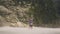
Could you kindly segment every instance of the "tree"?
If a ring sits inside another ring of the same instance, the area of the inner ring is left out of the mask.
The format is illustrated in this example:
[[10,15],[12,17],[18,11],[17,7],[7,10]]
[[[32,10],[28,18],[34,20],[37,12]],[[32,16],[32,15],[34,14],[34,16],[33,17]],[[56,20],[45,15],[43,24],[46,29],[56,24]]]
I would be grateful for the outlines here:
[[[32,7],[35,7],[31,9],[35,10],[33,11],[34,19],[35,24],[39,24],[37,25],[44,24],[52,24],[52,21],[55,20],[56,20],[57,16],[56,18],[56,13],[53,1],[51,0],[34,0],[34,4],[32,1]],[[54,21],[53,24],[55,24]]]

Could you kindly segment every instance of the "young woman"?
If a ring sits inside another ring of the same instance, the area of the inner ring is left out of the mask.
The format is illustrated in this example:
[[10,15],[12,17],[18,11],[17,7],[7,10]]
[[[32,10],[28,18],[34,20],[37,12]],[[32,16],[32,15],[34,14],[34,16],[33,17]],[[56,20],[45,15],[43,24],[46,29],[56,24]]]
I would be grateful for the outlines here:
[[33,19],[31,18],[29,18],[29,27],[32,28],[33,26]]

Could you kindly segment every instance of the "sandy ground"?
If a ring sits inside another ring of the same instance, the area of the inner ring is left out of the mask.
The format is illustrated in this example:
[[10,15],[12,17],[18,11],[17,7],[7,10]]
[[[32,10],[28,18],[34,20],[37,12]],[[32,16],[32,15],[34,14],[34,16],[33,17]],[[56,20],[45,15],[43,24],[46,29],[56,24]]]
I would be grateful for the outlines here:
[[0,27],[0,34],[60,34],[60,28],[49,28],[37,27],[30,28],[18,27],[19,28],[15,27]]

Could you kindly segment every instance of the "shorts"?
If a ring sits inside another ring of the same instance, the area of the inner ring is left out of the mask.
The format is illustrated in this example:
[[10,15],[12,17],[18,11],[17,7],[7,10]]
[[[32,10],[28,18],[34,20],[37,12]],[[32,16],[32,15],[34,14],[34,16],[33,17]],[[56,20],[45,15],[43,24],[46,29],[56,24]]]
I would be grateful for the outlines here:
[[32,27],[34,25],[30,24],[29,26]]

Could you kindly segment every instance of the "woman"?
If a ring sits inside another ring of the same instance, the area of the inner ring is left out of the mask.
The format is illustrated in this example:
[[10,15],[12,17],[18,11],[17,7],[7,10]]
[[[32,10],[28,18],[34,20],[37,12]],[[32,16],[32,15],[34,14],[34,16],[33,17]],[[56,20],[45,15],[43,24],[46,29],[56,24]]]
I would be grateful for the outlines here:
[[29,27],[32,28],[33,26],[33,19],[31,18],[29,18]]

